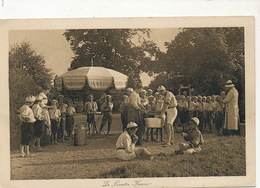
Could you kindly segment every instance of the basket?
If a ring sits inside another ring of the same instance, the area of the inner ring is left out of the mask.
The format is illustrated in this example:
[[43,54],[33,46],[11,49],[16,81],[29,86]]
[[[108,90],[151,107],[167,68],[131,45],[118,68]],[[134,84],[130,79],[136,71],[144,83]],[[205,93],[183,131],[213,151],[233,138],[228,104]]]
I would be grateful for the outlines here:
[[158,118],[145,118],[145,124],[147,128],[162,128],[162,124],[163,120]]

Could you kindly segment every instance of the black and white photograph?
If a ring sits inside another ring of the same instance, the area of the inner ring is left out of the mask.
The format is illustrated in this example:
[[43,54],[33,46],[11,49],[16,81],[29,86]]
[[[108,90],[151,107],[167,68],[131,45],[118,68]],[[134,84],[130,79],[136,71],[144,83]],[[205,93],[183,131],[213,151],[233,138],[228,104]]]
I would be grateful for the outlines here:
[[[46,20],[26,20],[17,27],[8,27],[8,53],[9,133],[7,143],[10,147],[10,181],[44,180],[72,180],[89,181],[97,187],[157,187],[167,180],[170,186],[186,186],[194,177],[195,185],[213,186],[218,184],[208,184],[213,177],[221,185],[227,186],[229,181],[244,180],[249,186],[254,180],[254,147],[255,141],[254,128],[254,94],[247,94],[254,89],[254,73],[250,72],[254,66],[254,17],[221,17],[189,20],[184,18],[174,25],[174,18],[135,18],[135,23],[130,19],[89,19],[78,21],[84,23],[83,27],[63,19],[62,26],[55,27],[53,23],[59,23],[59,19],[48,26]],[[175,184],[169,183],[180,178],[186,181]],[[39,22],[38,28],[29,24]],[[106,22],[105,26],[101,25],[101,21]],[[106,25],[111,20],[111,26]],[[160,24],[163,20],[166,24]]]

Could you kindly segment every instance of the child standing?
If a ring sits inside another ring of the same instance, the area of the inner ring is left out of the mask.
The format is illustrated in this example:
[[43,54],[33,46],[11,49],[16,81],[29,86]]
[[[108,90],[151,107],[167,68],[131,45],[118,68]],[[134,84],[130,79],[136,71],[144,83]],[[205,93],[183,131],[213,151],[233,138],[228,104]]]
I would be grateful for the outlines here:
[[204,105],[205,107],[204,103],[205,104],[202,99],[204,98],[201,96],[199,96],[198,99],[198,118],[200,122],[199,127],[200,131],[203,131],[204,130],[205,122],[205,109]]
[[60,124],[61,117],[61,113],[59,109],[57,108],[58,102],[57,100],[52,100],[51,103],[52,107],[49,111],[50,118],[51,122],[52,141],[52,144],[57,144],[58,131]]
[[223,129],[224,113],[224,105],[221,101],[220,96],[217,96],[216,99],[215,104],[214,108],[215,106],[215,124],[218,136],[219,135],[223,135]]
[[[148,102],[145,106],[146,112],[146,117],[149,118],[154,118],[154,98],[153,96],[149,96],[148,98]],[[149,133],[151,137],[151,141],[155,141],[153,131],[155,129],[151,128],[147,128],[146,132],[147,140],[148,142],[149,140]]]
[[60,125],[58,131],[58,140],[63,142],[65,141],[64,137],[65,139],[66,131],[66,113],[68,105],[64,103],[64,97],[63,95],[59,95],[58,98],[58,107],[61,113],[61,118]]
[[120,104],[119,111],[121,114],[121,121],[123,128],[123,132],[125,131],[127,124],[127,115],[128,111],[129,97],[126,95],[124,95],[123,98],[123,102]]
[[19,110],[19,117],[22,123],[20,127],[21,133],[20,149],[20,153],[21,157],[30,156],[31,156],[29,150],[29,144],[32,142],[33,138],[34,128],[34,123],[36,120],[34,117],[34,115],[32,109],[30,108],[33,104],[34,103],[36,98],[33,96],[30,96],[26,97],[26,102]]
[[[164,102],[162,98],[163,98],[162,95],[158,94],[156,98],[156,102],[154,106],[155,117],[158,117],[161,113],[163,106],[163,104]],[[159,142],[159,131],[160,133],[160,138],[162,139],[160,139],[163,143],[165,140],[163,138],[163,128],[165,121],[165,119],[166,117],[164,113],[161,120],[162,121],[161,123],[162,127],[161,128],[157,128],[156,131],[156,142]]]
[[67,135],[68,139],[71,139],[72,137],[72,133],[74,129],[74,116],[76,115],[76,111],[73,105],[73,103],[72,99],[68,99],[67,101],[68,107],[66,113],[66,127]]
[[98,132],[96,126],[96,122],[95,115],[96,111],[97,113],[98,107],[96,102],[94,102],[94,97],[91,93],[89,96],[89,102],[88,100],[85,104],[85,107],[84,108],[87,114],[87,122],[89,134],[91,133],[91,123],[93,127],[93,133],[94,135],[94,131]]
[[41,151],[41,139],[43,135],[44,129],[44,122],[45,118],[44,117],[44,113],[42,107],[40,106],[42,102],[43,98],[41,95],[37,95],[39,96],[36,96],[36,99],[35,103],[32,107],[33,113],[36,120],[34,124],[34,140],[33,145],[34,145],[36,141],[36,147],[37,151]]
[[206,120],[206,125],[205,129],[208,125],[209,129],[209,133],[213,133],[212,129],[213,125],[214,113],[214,103],[213,105],[212,100],[210,96],[208,96],[205,104],[205,108]]
[[100,127],[100,131],[99,132],[101,133],[105,124],[106,124],[107,121],[108,123],[108,127],[107,134],[109,134],[112,122],[112,111],[113,107],[112,98],[109,94],[108,96],[107,94],[105,102],[103,103],[101,107],[101,111],[103,115],[102,122]]

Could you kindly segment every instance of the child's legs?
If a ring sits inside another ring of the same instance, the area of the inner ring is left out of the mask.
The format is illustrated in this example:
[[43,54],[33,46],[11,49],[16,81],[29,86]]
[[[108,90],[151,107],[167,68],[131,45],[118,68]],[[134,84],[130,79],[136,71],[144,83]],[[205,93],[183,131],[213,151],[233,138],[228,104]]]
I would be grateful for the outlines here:
[[154,128],[151,128],[150,130],[151,140],[154,141],[154,131],[153,133]]
[[148,149],[143,148],[135,148],[135,154],[138,155],[143,155],[148,156],[152,154],[147,150]]
[[165,126],[167,133],[167,135],[166,142],[169,143],[171,142],[172,131],[171,133],[172,130],[171,127],[172,125],[168,123],[165,125]]
[[106,123],[108,119],[108,118],[106,113],[104,113],[101,124],[100,129],[100,133],[103,129],[103,128]]
[[147,128],[146,132],[147,142],[149,140],[150,128]]
[[181,151],[189,149],[189,144],[185,143],[180,143],[179,146],[180,150],[183,150]]
[[108,114],[108,129],[107,133],[109,133],[111,128],[112,120],[112,114]]

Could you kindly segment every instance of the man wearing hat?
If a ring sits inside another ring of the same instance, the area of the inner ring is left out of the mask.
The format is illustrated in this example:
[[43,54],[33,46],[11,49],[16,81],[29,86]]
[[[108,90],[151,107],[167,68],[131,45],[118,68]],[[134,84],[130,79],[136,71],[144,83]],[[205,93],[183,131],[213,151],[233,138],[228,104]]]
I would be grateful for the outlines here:
[[239,115],[238,98],[239,94],[231,80],[228,80],[226,83],[225,87],[227,91],[228,92],[226,97],[223,101],[226,107],[225,110],[225,115],[224,132],[226,134],[236,134],[238,133]]
[[199,123],[199,119],[196,117],[194,117],[190,119],[189,124],[189,128],[188,133],[181,133],[181,134],[188,143],[180,143],[179,146],[180,150],[175,153],[185,154],[189,154],[196,153],[201,151],[201,147],[200,147],[204,142],[204,140],[201,133],[198,129]]
[[116,145],[116,156],[121,160],[127,161],[135,159],[138,155],[141,155],[147,158],[147,159],[151,159],[153,158],[153,154],[152,156],[151,153],[144,148],[139,148],[141,147],[136,148],[135,145],[138,140],[138,135],[137,137],[136,132],[138,128],[137,124],[133,122],[131,122],[127,124],[126,130],[122,133],[121,134],[117,140]]
[[178,111],[177,110],[177,101],[175,97],[171,92],[166,90],[166,88],[162,85],[160,85],[157,90],[163,97],[164,95],[164,102],[162,110],[160,116],[159,114],[159,118],[162,118],[166,111],[167,114],[166,119],[166,125],[165,125],[167,133],[167,138],[165,146],[171,146],[173,143],[174,135],[174,131],[173,124],[177,116]]
[[29,150],[29,145],[32,141],[33,139],[34,127],[34,123],[36,120],[33,113],[32,109],[30,108],[33,104],[34,103],[36,98],[33,96],[31,95],[26,97],[26,102],[19,110],[19,117],[22,123],[20,128],[21,132],[20,152],[21,156],[21,157],[30,156],[31,156]]

